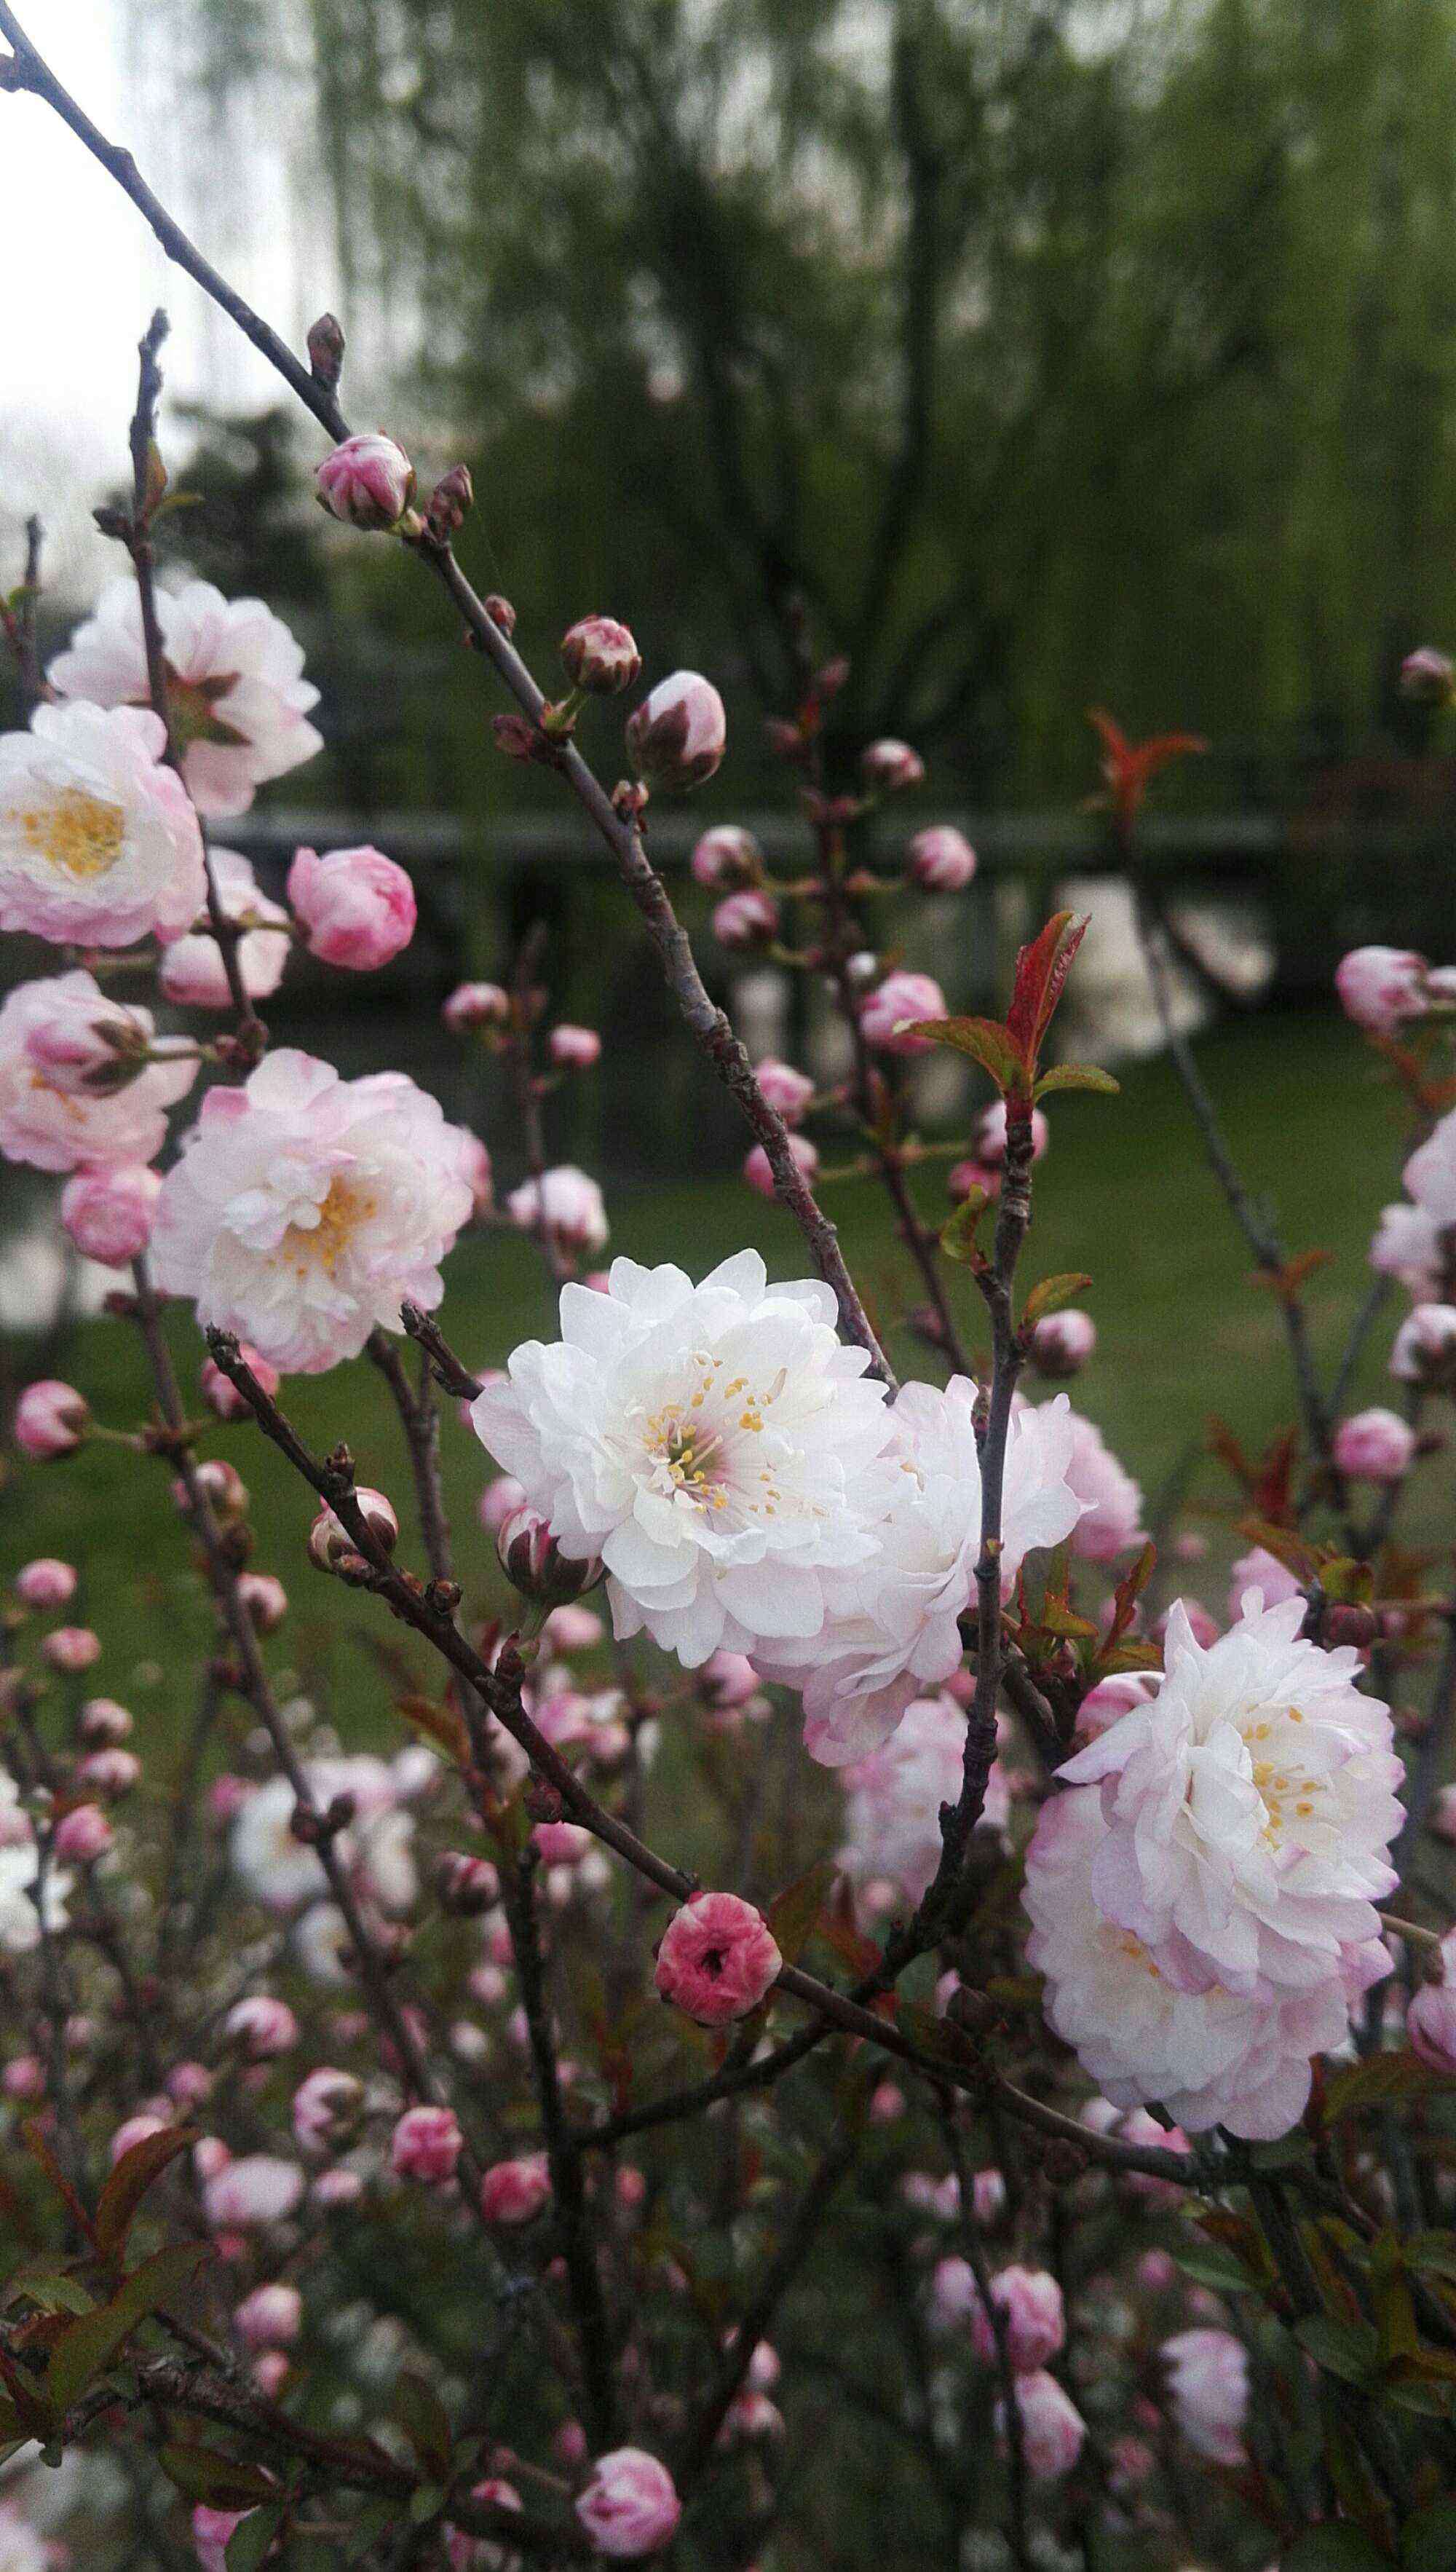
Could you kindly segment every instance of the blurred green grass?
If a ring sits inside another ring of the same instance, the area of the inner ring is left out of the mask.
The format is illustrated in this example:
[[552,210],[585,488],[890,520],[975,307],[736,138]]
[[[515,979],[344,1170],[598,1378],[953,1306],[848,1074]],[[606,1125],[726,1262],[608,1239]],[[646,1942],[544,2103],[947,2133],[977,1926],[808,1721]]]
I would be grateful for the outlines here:
[[[1250,1283],[1250,1261],[1204,1159],[1172,1066],[1162,1060],[1126,1070],[1120,1100],[1068,1097],[1053,1102],[1053,1146],[1040,1167],[1024,1277],[1086,1269],[1101,1345],[1074,1393],[1152,1498],[1199,1446],[1216,1412],[1252,1447],[1293,1416],[1280,1319],[1271,1295]],[[1399,1190],[1400,1118],[1350,1029],[1329,1015],[1283,1014],[1227,1024],[1200,1043],[1200,1057],[1247,1184],[1275,1203],[1288,1248],[1333,1253],[1306,1293],[1326,1376],[1370,1281],[1365,1252],[1377,1208]],[[192,1699],[191,1663],[211,1631],[162,1465],[99,1442],[62,1465],[18,1468],[0,1497],[4,1559],[11,1569],[38,1553],[62,1554],[83,1572],[74,1613],[98,1624],[106,1655],[86,1685],[123,1696],[154,1731],[170,1732]],[[204,1450],[233,1460],[253,1495],[258,1565],[285,1579],[293,1610],[267,1648],[275,1667],[298,1672],[349,1739],[369,1733],[381,1698],[370,1664],[378,1648],[414,1652],[376,1605],[314,1575],[303,1554],[312,1498],[248,1423],[227,1427],[209,1422]],[[674,1258],[697,1274],[751,1239],[778,1275],[802,1273],[803,1255],[790,1221],[735,1179],[683,1180],[613,1198],[613,1248],[646,1260]],[[521,1338],[551,1332],[551,1301],[532,1245],[494,1231],[464,1243],[449,1265],[442,1323],[454,1347],[473,1366],[497,1364]],[[387,1488],[400,1508],[405,1559],[417,1560],[404,1455],[383,1384],[363,1362],[284,1388],[289,1415],[317,1452],[348,1435],[360,1479]],[[82,1327],[61,1363],[110,1428],[131,1428],[151,1410],[142,1355],[129,1326],[103,1319]],[[848,1181],[826,1198],[872,1310],[887,1318],[912,1299],[884,1200],[868,1182]],[[468,1605],[483,1611],[503,1602],[503,1586],[474,1511],[488,1472],[476,1441],[445,1404],[444,1463]],[[1196,1474],[1192,1506],[1207,1513],[1212,1558],[1198,1585],[1217,1607],[1229,1551],[1229,1487],[1208,1466]],[[189,1312],[178,1308],[169,1325],[185,1386],[195,1388],[201,1349]],[[1375,1331],[1357,1390],[1378,1399],[1389,1327]],[[900,1369],[934,1370],[903,1326],[888,1333]],[[920,1202],[940,1218],[944,1163],[918,1173]],[[979,1304],[962,1283],[969,1343],[979,1341]]]

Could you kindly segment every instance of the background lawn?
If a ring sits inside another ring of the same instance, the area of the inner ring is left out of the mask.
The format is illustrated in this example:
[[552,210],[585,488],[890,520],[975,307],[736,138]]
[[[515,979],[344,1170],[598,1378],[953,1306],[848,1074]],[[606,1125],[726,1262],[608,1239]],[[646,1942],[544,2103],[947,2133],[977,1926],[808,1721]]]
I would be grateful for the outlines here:
[[[1279,1315],[1269,1295],[1250,1283],[1250,1263],[1202,1156],[1171,1066],[1162,1060],[1129,1070],[1122,1100],[1055,1100],[1052,1149],[1040,1167],[1024,1277],[1085,1268],[1102,1344],[1074,1393],[1153,1499],[1200,1451],[1210,1414],[1221,1413],[1251,1447],[1292,1416]],[[1402,1147],[1399,1114],[1350,1029],[1331,1016],[1294,1014],[1229,1024],[1202,1042],[1201,1056],[1246,1179],[1276,1203],[1290,1249],[1327,1248],[1335,1257],[1307,1289],[1316,1340],[1327,1372],[1370,1281],[1365,1252],[1377,1208],[1397,1191]],[[51,1551],[78,1563],[84,1579],[76,1613],[104,1598],[105,1658],[87,1684],[125,1697],[153,1735],[171,1730],[188,1684],[184,1632],[201,1646],[210,1630],[162,1467],[99,1443],[69,1463],[37,1470],[21,1462],[0,1498],[5,1566]],[[204,1446],[235,1461],[254,1496],[259,1566],[282,1574],[294,1605],[268,1652],[303,1676],[350,1740],[372,1732],[382,1692],[366,1679],[375,1647],[414,1650],[376,1607],[311,1573],[303,1556],[311,1499],[248,1425],[210,1425]],[[782,1276],[802,1271],[797,1236],[787,1219],[736,1181],[684,1181],[612,1197],[613,1247],[645,1260],[675,1258],[698,1274],[750,1238]],[[468,1363],[498,1364],[521,1338],[549,1330],[551,1306],[535,1250],[506,1232],[467,1241],[450,1261],[443,1326]],[[317,1451],[349,1432],[360,1477],[389,1489],[406,1521],[407,1474],[386,1394],[366,1361],[319,1379],[293,1379],[286,1406]],[[106,1320],[83,1325],[61,1363],[109,1426],[127,1428],[150,1409],[141,1354],[130,1327]],[[445,1460],[469,1605],[485,1610],[505,1590],[473,1512],[486,1476],[479,1446],[446,1405]],[[879,1191],[856,1181],[829,1199],[860,1282],[881,1315],[906,1300],[895,1243]],[[1192,1488],[1212,1549],[1197,1585],[1220,1608],[1233,1516],[1227,1479],[1204,1464]],[[1359,1392],[1379,1400],[1393,1315],[1373,1332]],[[182,1307],[171,1324],[185,1383],[195,1384],[200,1344]],[[934,1363],[903,1329],[889,1334],[901,1370]],[[921,1174],[924,1204],[940,1208],[943,1162]],[[405,1559],[419,1559],[406,1522]]]

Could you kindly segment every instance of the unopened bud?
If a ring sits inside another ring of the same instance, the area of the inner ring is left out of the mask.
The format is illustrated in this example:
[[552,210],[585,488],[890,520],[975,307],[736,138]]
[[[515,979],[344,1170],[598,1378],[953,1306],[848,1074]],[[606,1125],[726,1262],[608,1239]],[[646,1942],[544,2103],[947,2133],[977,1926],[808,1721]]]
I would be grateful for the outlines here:
[[402,448],[382,431],[355,435],[341,442],[316,469],[317,496],[331,515],[362,530],[387,531],[396,526],[415,496],[415,468]]
[[508,639],[514,636],[517,622],[517,613],[512,603],[499,594],[490,593],[484,601],[485,613],[493,625]]
[[574,685],[592,694],[612,695],[636,684],[642,672],[642,658],[630,629],[606,615],[590,615],[573,624],[562,641],[561,658]]
[[426,525],[431,535],[443,544],[458,531],[473,506],[473,483],[469,467],[461,462],[451,468],[434,487],[424,513]]
[[547,1520],[538,1512],[526,1507],[515,1509],[503,1522],[497,1534],[497,1550],[501,1565],[512,1585],[533,1604],[553,1608],[577,1600],[601,1580],[605,1569],[599,1558],[577,1559],[564,1554]]
[[478,1916],[491,1909],[499,1898],[499,1878],[493,1865],[487,1860],[465,1852],[445,1851],[437,1859],[435,1869],[435,1888],[442,1910],[461,1917]]
[[340,377],[346,342],[341,324],[331,312],[326,312],[314,322],[307,333],[306,348],[314,381],[329,392],[335,390]]
[[714,933],[720,944],[728,951],[749,953],[766,949],[772,945],[778,933],[780,917],[777,904],[765,890],[750,888],[727,896],[716,908],[713,915]]
[[1336,1602],[1327,1607],[1323,1619],[1320,1640],[1330,1647],[1345,1645],[1364,1650],[1375,1641],[1379,1630],[1378,1618],[1370,1608],[1356,1603]]
[[901,791],[921,784],[925,774],[923,762],[909,745],[895,739],[881,739],[866,746],[860,757],[860,774],[866,788],[881,793]]
[[[332,1510],[322,1509],[314,1521],[308,1537],[308,1556],[318,1569],[332,1574],[340,1570],[346,1558],[358,1556],[359,1545]],[[360,1487],[353,1493],[353,1501],[376,1544],[386,1553],[392,1552],[399,1533],[397,1517],[385,1494],[368,1487]]]
[[684,793],[706,782],[718,769],[725,753],[727,737],[725,708],[717,689],[698,673],[682,671],[659,683],[629,719],[626,729],[629,752],[638,774],[653,788]]
[[739,826],[720,825],[703,834],[692,853],[691,867],[695,882],[713,892],[727,894],[759,884],[763,870],[762,852],[752,834]]
[[1405,657],[1400,670],[1400,692],[1409,702],[1430,706],[1442,706],[1451,703],[1456,672],[1450,657],[1432,647],[1419,647]]

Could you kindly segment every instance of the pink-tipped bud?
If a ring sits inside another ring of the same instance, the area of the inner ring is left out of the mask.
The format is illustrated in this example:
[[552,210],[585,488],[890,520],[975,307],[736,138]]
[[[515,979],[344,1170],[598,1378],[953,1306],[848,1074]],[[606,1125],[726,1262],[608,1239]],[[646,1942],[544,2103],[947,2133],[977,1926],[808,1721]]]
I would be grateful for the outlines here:
[[272,1632],[285,1617],[288,1608],[287,1592],[276,1577],[259,1573],[243,1573],[237,1581],[237,1595],[255,1630],[262,1633]]
[[[755,1192],[770,1200],[777,1194],[772,1168],[765,1147],[760,1144],[753,1147],[745,1157],[742,1175]],[[805,1182],[811,1184],[818,1170],[820,1154],[808,1136],[795,1132],[788,1135],[788,1145],[791,1158]]]
[[101,1655],[102,1647],[99,1636],[89,1627],[68,1625],[55,1628],[42,1638],[40,1649],[45,1660],[61,1674],[75,1675],[94,1665]]
[[790,1126],[798,1125],[814,1096],[814,1082],[805,1074],[786,1062],[769,1056],[755,1065],[755,1076],[764,1101]]
[[574,686],[592,694],[611,695],[635,685],[642,674],[642,658],[629,628],[606,615],[590,615],[573,624],[563,639],[560,655]]
[[[247,1399],[210,1357],[202,1367],[200,1381],[203,1396],[217,1417],[229,1423],[253,1417]],[[278,1371],[246,1342],[240,1344],[240,1356],[269,1400],[276,1395],[280,1379]]]
[[280,2281],[260,2284],[234,2310],[233,2327],[243,2347],[251,2351],[286,2348],[297,2340],[302,2326],[302,2301],[298,2289]]
[[870,792],[885,793],[905,790],[922,784],[925,773],[923,762],[915,751],[904,742],[886,738],[867,745],[861,753],[859,765],[862,782]]
[[1456,2072],[1456,1932],[1442,1940],[1441,1959],[1445,1979],[1422,1985],[1411,2000],[1406,2017],[1406,2036],[1419,2059],[1434,2071],[1447,2074]]
[[912,837],[907,854],[907,873],[911,881],[922,890],[937,893],[956,893],[970,884],[977,870],[976,852],[960,831],[949,825],[931,826]]
[[727,893],[758,884],[763,872],[762,852],[752,834],[739,826],[722,825],[712,828],[699,839],[692,854],[691,869],[697,884],[712,892]]
[[133,1717],[125,1706],[107,1697],[88,1698],[81,1708],[77,1726],[80,1739],[89,1748],[118,1746],[129,1738],[133,1730]]
[[82,1171],[71,1177],[61,1195],[61,1223],[82,1255],[103,1265],[122,1267],[134,1260],[147,1246],[163,1181],[153,1169],[141,1164],[125,1164]]
[[469,467],[462,462],[449,469],[435,485],[423,514],[430,533],[439,543],[448,543],[459,530],[474,504],[473,481]]
[[142,1777],[142,1763],[134,1753],[122,1747],[103,1747],[86,1753],[78,1762],[75,1774],[77,1783],[90,1794],[113,1801],[133,1791]]
[[501,1475],[483,1490],[478,1506],[479,1520],[486,1533],[496,1536],[515,1513],[526,1505],[525,1489],[514,1477]]
[[574,1254],[601,1251],[609,1237],[609,1226],[602,1191],[596,1181],[574,1164],[561,1164],[527,1180],[508,1194],[505,1205],[511,1221],[524,1231],[550,1234],[564,1251]]
[[85,1398],[74,1388],[58,1380],[40,1379],[25,1387],[15,1408],[12,1433],[22,1452],[36,1460],[51,1460],[76,1450],[91,1426],[91,1413]]
[[357,2131],[365,2097],[363,2086],[354,2076],[330,2067],[321,2067],[307,2075],[294,2094],[291,2107],[292,2132],[300,2149],[318,2155],[348,2146]]
[[1400,668],[1400,692],[1411,702],[1431,706],[1443,706],[1451,703],[1456,676],[1456,668],[1449,657],[1436,648],[1419,647],[1406,656]]
[[[973,1156],[982,1164],[998,1169],[1004,1162],[1007,1148],[1008,1112],[1004,1101],[997,1099],[982,1113],[977,1125]],[[1050,1142],[1050,1127],[1045,1114],[1038,1108],[1033,1108],[1031,1118],[1032,1158],[1034,1163],[1044,1156]]]
[[552,2193],[546,2154],[539,2153],[494,2164],[483,2176],[480,2195],[481,2212],[488,2223],[518,2227],[532,2220],[542,2211]]
[[571,1069],[588,1069],[594,1067],[601,1058],[602,1039],[595,1029],[562,1021],[549,1032],[548,1049],[551,1061],[559,1067]]
[[713,915],[713,931],[720,944],[728,952],[745,953],[761,952],[771,947],[777,937],[780,924],[780,909],[772,896],[762,889],[750,888],[730,894],[718,904]]
[[650,787],[667,792],[687,792],[703,784],[719,769],[727,746],[726,713],[717,688],[696,672],[678,672],[655,687],[628,721],[626,731],[629,754],[639,777]]
[[54,1840],[55,1856],[64,1864],[84,1866],[93,1864],[111,1849],[114,1836],[111,1823],[98,1804],[90,1803],[77,1806],[64,1815],[56,1825]]
[[1456,1383],[1456,1305],[1428,1302],[1417,1305],[1398,1329],[1388,1368],[1396,1379],[1437,1387]]
[[308,847],[297,850],[287,877],[287,898],[305,934],[308,951],[322,962],[344,969],[365,971],[379,968],[408,947],[417,921],[413,886],[404,870],[371,845],[331,851],[322,857]]
[[364,432],[344,439],[316,469],[317,494],[325,507],[339,520],[365,530],[384,531],[396,526],[415,494],[415,469],[403,449],[383,432]]
[[1422,1014],[1428,1005],[1427,964],[1419,953],[1372,945],[1351,951],[1342,958],[1334,976],[1336,993],[1346,1014],[1356,1024],[1370,1032],[1392,1034],[1404,1019]]
[[[197,1469],[197,1484],[216,1515],[227,1524],[244,1517],[249,1504],[249,1493],[238,1471],[226,1458],[211,1458],[201,1462]],[[174,1487],[180,1508],[186,1508],[189,1498],[186,1485],[180,1482]]]
[[1093,1355],[1097,1341],[1096,1325],[1090,1316],[1074,1307],[1047,1316],[1034,1325],[1030,1345],[1031,1360],[1038,1373],[1052,1381],[1075,1376]]
[[911,1022],[945,1018],[949,1011],[939,983],[929,974],[906,969],[892,970],[865,998],[859,1009],[859,1023],[866,1042],[876,1050],[907,1056],[931,1051],[931,1039],[906,1031]]
[[[341,1563],[358,1555],[357,1541],[333,1512],[325,1507],[314,1520],[308,1537],[308,1554],[316,1568],[329,1573],[336,1571]],[[392,1552],[399,1535],[398,1519],[386,1495],[369,1487],[357,1487],[352,1498],[376,1544],[386,1553]]]
[[224,2021],[224,2038],[246,2062],[257,2063],[277,2059],[295,2048],[299,2040],[299,2028],[291,2010],[281,2001],[267,1994],[251,1994],[235,2004]]
[[624,2447],[597,2458],[590,2479],[575,2503],[576,2513],[598,2552],[619,2559],[637,2559],[663,2549],[675,2533],[683,2511],[671,2473],[656,2457],[641,2448]]
[[497,1555],[510,1583],[534,1605],[551,1608],[578,1600],[603,1578],[604,1568],[599,1558],[576,1559],[563,1552],[546,1518],[529,1507],[520,1507],[504,1520],[497,1533]]
[[56,1558],[39,1558],[21,1567],[14,1580],[15,1595],[22,1605],[34,1610],[45,1611],[64,1606],[74,1594],[78,1577],[74,1567]]
[[1405,1420],[1387,1408],[1372,1407],[1339,1423],[1333,1443],[1333,1459],[1339,1471],[1346,1476],[1379,1484],[1399,1483],[1409,1470],[1415,1454],[1415,1433]]
[[503,986],[490,981],[474,981],[460,984],[448,995],[441,1008],[442,1021],[453,1033],[463,1033],[485,1028],[503,1029],[509,1025],[512,1013],[510,996]]
[[406,2111],[394,2127],[390,2144],[390,2165],[395,2176],[432,2187],[444,2187],[454,2179],[464,2139],[456,2117],[448,2108],[421,2104]]
[[729,1893],[701,1892],[692,1896],[669,1924],[659,1948],[655,1973],[656,1990],[701,2025],[719,2027],[743,2016],[757,2006],[782,1970],[783,1959],[766,1921],[752,1905]]
[[150,1020],[145,1021],[121,1004],[108,999],[94,1004],[97,1014],[88,1017],[83,1006],[73,1005],[41,1020],[25,1033],[22,1051],[27,1062],[47,1088],[72,1096],[109,1096],[130,1083],[144,1068],[151,1038]]
[[500,1886],[497,1870],[489,1861],[466,1852],[444,1851],[436,1858],[434,1878],[437,1897],[442,1909],[457,1916],[467,1917],[478,1916],[493,1908],[499,1898]]

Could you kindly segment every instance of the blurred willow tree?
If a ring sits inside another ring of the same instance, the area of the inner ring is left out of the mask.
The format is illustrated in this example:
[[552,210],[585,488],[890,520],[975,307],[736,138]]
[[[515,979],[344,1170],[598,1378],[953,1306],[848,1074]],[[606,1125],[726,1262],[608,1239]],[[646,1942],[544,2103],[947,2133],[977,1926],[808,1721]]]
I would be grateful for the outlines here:
[[1066,793],[1088,774],[1080,708],[1105,697],[1137,728],[1177,719],[1238,744],[1343,743],[1390,719],[1389,676],[1410,641],[1456,634],[1456,309],[1451,258],[1456,169],[1456,0],[146,0],[147,33],[175,80],[302,101],[314,205],[322,185],[355,306],[388,306],[402,359],[393,425],[463,423],[480,494],[474,561],[528,606],[534,645],[591,605],[628,615],[656,667],[682,656],[736,681],[741,705],[783,702],[800,599],[818,646],[853,656],[842,728],[909,732],[975,797]]

